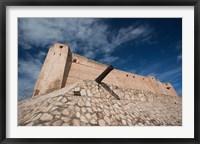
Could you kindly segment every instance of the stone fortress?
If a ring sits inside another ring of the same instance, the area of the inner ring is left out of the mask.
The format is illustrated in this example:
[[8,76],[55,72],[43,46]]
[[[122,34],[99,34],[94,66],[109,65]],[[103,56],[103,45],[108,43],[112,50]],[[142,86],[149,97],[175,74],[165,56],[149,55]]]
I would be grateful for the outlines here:
[[135,74],[115,69],[114,69],[103,79],[101,83],[97,83],[95,80],[108,66],[73,53],[72,54],[68,45],[57,43],[50,47],[50,48],[35,85],[32,97],[26,100],[19,102],[18,107],[18,125],[23,126],[27,125],[30,126],[159,126],[163,125],[178,126],[182,125],[182,99],[177,94],[173,87],[170,83],[163,83],[151,76],[142,76]]
[[[71,53],[70,48],[66,45],[56,43],[50,48],[43,66],[40,73],[33,92],[33,97],[39,95],[43,95],[62,88],[67,87],[80,81],[86,79],[93,80],[105,70],[107,66],[103,64],[94,61],[73,53]],[[173,87],[170,83],[162,83],[151,76],[147,77],[134,74],[114,69],[103,81],[108,84],[113,84],[120,87],[126,88],[130,88],[149,91],[160,94],[163,94],[177,96],[177,94]]]

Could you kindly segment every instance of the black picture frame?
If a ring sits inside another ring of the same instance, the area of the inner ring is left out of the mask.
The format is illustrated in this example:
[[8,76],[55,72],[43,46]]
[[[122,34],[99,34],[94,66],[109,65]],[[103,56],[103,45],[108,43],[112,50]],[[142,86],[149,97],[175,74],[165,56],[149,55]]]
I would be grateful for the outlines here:
[[[122,143],[126,144],[131,143],[136,143],[141,144],[145,143],[152,144],[156,143],[171,144],[200,144],[200,129],[199,125],[200,117],[200,99],[199,97],[200,91],[199,87],[198,89],[200,78],[199,80],[200,65],[199,67],[200,61],[200,49],[199,51],[200,45],[200,0],[122,0],[109,0],[105,1],[97,0],[55,0],[57,1],[51,0],[0,0],[0,45],[1,43],[0,50],[0,57],[1,61],[0,68],[1,72],[0,77],[0,133],[0,142],[8,144],[39,143],[71,143],[75,144],[78,143],[96,143],[98,144],[103,143],[107,144],[108,143]],[[195,70],[194,68],[195,74],[195,79],[194,86],[195,93],[194,98],[195,102],[194,107],[194,116],[195,114],[194,121],[194,125],[195,123],[194,130],[194,138],[133,138],[121,139],[123,138],[116,139],[112,138],[108,139],[102,138],[97,138],[93,139],[87,138],[83,139],[83,138],[78,139],[68,138],[64,138],[60,139],[56,138],[49,139],[45,138],[35,138],[37,139],[29,138],[22,138],[18,139],[14,138],[6,138],[6,7],[9,6],[64,6],[69,6],[194,6],[195,10],[195,18],[194,16],[195,22],[194,26],[195,30],[195,40],[194,38],[195,46]]]

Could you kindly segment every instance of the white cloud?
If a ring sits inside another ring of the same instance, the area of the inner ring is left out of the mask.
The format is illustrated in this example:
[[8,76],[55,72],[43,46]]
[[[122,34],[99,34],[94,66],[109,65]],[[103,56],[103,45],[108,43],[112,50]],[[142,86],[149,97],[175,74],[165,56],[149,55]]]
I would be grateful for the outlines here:
[[18,81],[18,86],[19,90],[27,89],[29,88],[33,88],[37,79],[38,76],[41,68],[42,66],[42,64],[40,60],[41,60],[44,55],[43,51],[42,53],[41,51],[36,58],[32,57],[30,54],[26,54],[26,57],[28,57],[28,60],[22,60],[20,59],[18,63],[19,67],[18,65],[18,72],[20,76],[17,78],[19,78]]
[[178,41],[176,44],[175,48],[179,50],[180,49],[182,48],[182,41]]
[[37,78],[42,65],[42,59],[46,54],[41,50],[47,48],[52,44],[58,42],[69,44],[73,53],[78,51],[83,53],[83,55],[89,58],[94,58],[101,54],[104,56],[99,60],[104,63],[111,63],[116,61],[120,58],[112,55],[113,51],[122,44],[132,40],[139,41],[145,40],[150,38],[151,29],[147,26],[142,25],[138,26],[134,25],[129,27],[119,29],[115,34],[111,32],[108,25],[100,19],[84,18],[58,18],[54,19],[36,18],[19,18],[18,28],[19,28],[18,38],[19,46],[26,52],[29,50],[33,50],[37,48],[41,48],[36,50],[36,51],[40,52],[35,56],[26,53],[27,61],[19,59],[19,88],[23,89],[24,88],[34,87]]
[[171,78],[171,79],[174,78],[174,79],[177,78],[177,77],[182,75],[182,69],[183,68],[179,67],[175,69],[173,69],[171,70],[163,73],[158,76],[160,78],[158,79],[165,80]]
[[181,54],[177,56],[177,62],[181,61],[182,59],[182,55]]
[[120,29],[114,34],[109,30],[109,26],[100,19],[84,18],[70,18],[62,19],[64,18],[53,19],[31,18],[19,18],[19,42],[20,46],[24,49],[32,49],[38,47],[44,48],[44,47],[48,48],[49,45],[54,42],[62,42],[70,45],[73,52],[80,51],[86,56],[90,58],[94,58],[100,54],[111,54],[117,47],[126,42],[133,40],[144,40],[150,38],[150,27],[142,25],[140,26],[132,26]]
[[[151,73],[155,73],[153,74],[156,75],[155,72],[159,73],[158,72],[161,68],[162,70],[162,68],[164,64],[163,62],[159,62],[159,63],[150,64],[146,65],[142,65],[142,63],[137,68],[137,74],[144,75],[142,76],[151,75]],[[139,61],[141,62],[143,61]]]
[[112,64],[110,63],[114,62],[120,58],[114,56],[108,55],[105,56],[99,60],[101,62],[107,64]]

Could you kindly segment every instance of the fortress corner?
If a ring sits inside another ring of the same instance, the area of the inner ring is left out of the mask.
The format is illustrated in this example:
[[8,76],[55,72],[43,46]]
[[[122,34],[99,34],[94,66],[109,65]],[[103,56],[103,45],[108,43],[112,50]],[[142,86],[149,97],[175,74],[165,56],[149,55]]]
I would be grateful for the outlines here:
[[55,43],[54,45],[50,47],[47,55],[41,70],[40,72],[36,83],[34,89],[32,96],[33,97],[37,95],[43,95],[62,88],[63,86],[64,88],[64,83],[66,82],[66,78],[70,68],[69,69],[70,64],[69,62],[71,59],[72,55],[70,49],[68,45],[61,44],[59,43]]

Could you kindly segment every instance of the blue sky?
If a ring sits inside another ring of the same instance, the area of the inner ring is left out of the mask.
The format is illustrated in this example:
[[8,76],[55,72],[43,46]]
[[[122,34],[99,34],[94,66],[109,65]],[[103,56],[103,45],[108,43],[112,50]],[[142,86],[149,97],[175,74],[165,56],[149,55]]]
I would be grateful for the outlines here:
[[54,18],[19,18],[18,21],[18,87],[20,91],[24,89],[33,88],[37,79],[38,75],[43,63],[49,47],[56,42],[68,44],[71,48],[72,52],[76,53],[105,64],[112,64],[115,68],[126,71],[146,76],[148,75],[152,75],[163,82],[170,82],[178,93],[182,94],[182,18]]

